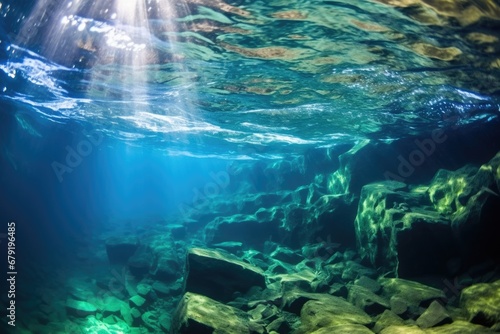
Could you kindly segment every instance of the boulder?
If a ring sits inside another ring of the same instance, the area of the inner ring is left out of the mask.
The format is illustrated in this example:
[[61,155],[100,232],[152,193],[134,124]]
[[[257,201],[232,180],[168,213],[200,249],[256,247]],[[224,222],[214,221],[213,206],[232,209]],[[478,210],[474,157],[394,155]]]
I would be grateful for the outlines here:
[[404,320],[396,314],[393,312],[389,310],[385,310],[378,318],[373,329],[374,332],[378,333],[382,331],[384,329],[390,326],[399,326],[404,325]]
[[182,276],[181,267],[178,260],[176,256],[173,252],[163,252],[158,255],[153,271],[152,269],[152,274],[155,279],[162,281],[174,281]]
[[392,296],[389,301],[391,311],[398,315],[402,315],[406,313],[408,310],[408,302],[403,298],[399,296]]
[[124,302],[121,300],[113,296],[106,296],[104,300],[103,301],[102,313],[103,317],[106,317],[112,315],[118,316],[120,315],[120,311]]
[[132,325],[137,327],[138,326],[142,324],[142,314],[139,309],[138,309],[134,307],[130,309],[130,316],[132,320]]
[[473,285],[462,290],[460,298],[460,305],[465,311],[470,322],[488,327],[496,326],[495,327],[500,329],[500,279],[492,283],[481,283]]
[[408,277],[441,272],[449,259],[457,255],[458,249],[454,242],[450,221],[435,211],[425,193],[417,190],[411,192],[405,184],[395,181],[385,181],[367,185],[362,188],[358,211],[355,223],[360,256],[368,259],[375,266],[380,267],[401,277]]
[[386,310],[390,308],[389,301],[382,297],[374,293],[366,288],[362,286],[356,285],[352,285],[349,289],[348,300],[349,302],[363,310],[367,313],[371,315],[377,315],[382,313]]
[[264,333],[264,327],[251,321],[251,317],[246,313],[236,308],[223,304],[203,295],[187,292],[183,297],[176,310],[172,320],[172,332],[182,334],[195,334],[206,333],[229,334],[251,334]]
[[143,307],[146,301],[146,299],[138,295],[136,295],[129,298],[129,303],[130,307],[134,308],[139,308],[139,309]]
[[122,319],[130,326],[137,326],[138,324],[139,323],[134,323],[134,318],[131,314],[132,311],[130,307],[127,303],[123,302],[120,309],[120,314]]
[[164,315],[160,317],[159,321],[160,329],[165,333],[170,333],[171,325],[171,320],[170,316]]
[[417,326],[411,325],[407,326],[401,325],[393,325],[384,329],[379,333],[382,334],[426,334],[426,332],[421,329]]
[[324,327],[330,327],[339,325],[352,324],[367,325],[373,322],[371,317],[362,310],[348,302],[345,299],[324,294],[307,293],[295,293],[297,294],[287,296],[288,309],[295,310],[300,309],[301,325],[298,330],[298,333],[309,333]]
[[232,255],[221,251],[198,248],[193,248],[188,251],[185,284],[185,291],[201,294],[222,302],[228,302],[234,299],[235,292],[245,293],[253,287],[257,286],[262,288],[266,288],[265,278],[262,270],[238,259]]
[[152,266],[154,257],[152,252],[150,248],[144,245],[140,245],[134,253],[128,260],[128,266],[131,273],[137,278],[141,278],[148,274]]
[[361,276],[359,279],[355,280],[354,284],[365,288],[374,293],[378,293],[381,289],[382,288],[380,284],[380,283],[373,279],[365,276]]
[[489,161],[479,168],[472,166],[466,166],[455,171],[440,170],[433,179],[428,190],[428,195],[435,208],[440,214],[449,216],[453,230],[460,245],[460,257],[465,267],[492,258],[498,262],[497,254],[500,254],[500,244],[497,239],[500,229],[497,218],[499,213],[500,201],[499,191],[500,175],[498,171],[500,167],[500,152]]
[[90,315],[95,315],[97,311],[97,308],[92,304],[88,302],[71,299],[67,299],[65,305],[68,316],[69,315],[76,317],[84,318]]
[[445,293],[441,290],[416,282],[397,278],[381,278],[377,281],[382,285],[384,297],[391,298],[390,302],[391,308],[399,308],[393,311],[397,314],[401,314],[402,309],[404,309],[404,305],[398,305],[394,306],[394,304],[403,303],[413,310],[418,310],[419,307],[427,307],[434,300],[445,300]]
[[480,325],[472,324],[469,322],[461,320],[457,320],[450,324],[445,325],[428,329],[424,332],[427,334],[487,334],[498,333],[498,331],[492,330],[488,328],[484,327]]
[[156,295],[151,285],[144,283],[139,283],[136,287],[137,294],[142,297],[146,299],[146,300],[150,300],[155,299]]
[[270,333],[274,332],[275,333],[290,333],[292,332],[292,328],[289,323],[284,319],[280,317],[270,322],[266,327],[267,332]]
[[108,259],[111,264],[127,264],[127,262],[137,249],[139,245],[139,241],[136,237],[132,236],[115,236],[107,239],[105,244],[107,253]]
[[289,291],[293,291],[298,290],[306,292],[314,292],[314,282],[317,277],[314,271],[310,269],[304,268],[303,270],[294,273],[277,275],[274,279],[278,279],[280,283],[282,292],[285,293]]
[[147,311],[141,315],[141,317],[142,325],[148,329],[149,331],[154,332],[156,333],[160,331],[160,327],[159,318],[156,312],[151,311]]
[[453,275],[479,261],[492,260],[499,262],[500,245],[495,238],[500,232],[500,227],[496,219],[500,205],[500,197],[498,193],[500,153],[479,168],[466,166],[455,171],[439,170],[429,184],[410,188],[403,183],[396,181],[384,181],[366,185],[362,188],[355,225],[359,253],[376,267],[400,277],[416,277],[430,274]]
[[428,328],[442,325],[452,323],[453,321],[445,308],[437,301],[433,301],[420,317],[416,320],[416,324],[421,328]]
[[161,297],[165,297],[171,295],[172,293],[172,286],[159,281],[155,281],[152,285],[151,287],[156,294]]
[[345,333],[354,334],[371,334],[375,333],[373,332],[366,327],[361,325],[353,324],[340,324],[342,325],[338,325],[326,327],[321,328],[310,333],[313,334],[347,334]]

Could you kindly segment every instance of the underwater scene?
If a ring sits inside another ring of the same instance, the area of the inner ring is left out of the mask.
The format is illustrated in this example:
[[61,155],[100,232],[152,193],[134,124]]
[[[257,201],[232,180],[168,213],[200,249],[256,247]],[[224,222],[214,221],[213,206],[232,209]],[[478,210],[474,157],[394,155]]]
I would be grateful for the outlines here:
[[1,307],[0,334],[145,334],[149,333],[192,334],[463,334],[500,333],[500,1],[491,0],[0,0],[0,203]]

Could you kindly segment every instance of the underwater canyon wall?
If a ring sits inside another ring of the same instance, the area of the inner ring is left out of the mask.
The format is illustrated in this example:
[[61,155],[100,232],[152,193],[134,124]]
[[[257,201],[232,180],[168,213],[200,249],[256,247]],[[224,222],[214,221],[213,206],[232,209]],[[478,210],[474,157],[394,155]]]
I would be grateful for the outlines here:
[[498,212],[498,187],[495,174],[498,158],[489,161],[499,150],[499,136],[495,131],[498,124],[493,124],[457,131],[434,131],[425,136],[394,141],[373,139],[361,140],[353,146],[311,150],[303,156],[276,161],[254,163],[238,162],[233,165],[230,182],[226,192],[208,199],[200,205],[192,206],[185,224],[190,234],[196,234],[210,246],[228,246],[232,242],[240,243],[244,248],[254,248],[260,251],[271,251],[278,245],[298,249],[310,243],[325,242],[344,249],[357,249],[365,259],[380,270],[406,277],[414,277],[432,273],[453,275],[471,265],[477,260],[487,260],[480,254],[489,254],[495,259],[497,250],[488,236],[499,232],[492,219]]

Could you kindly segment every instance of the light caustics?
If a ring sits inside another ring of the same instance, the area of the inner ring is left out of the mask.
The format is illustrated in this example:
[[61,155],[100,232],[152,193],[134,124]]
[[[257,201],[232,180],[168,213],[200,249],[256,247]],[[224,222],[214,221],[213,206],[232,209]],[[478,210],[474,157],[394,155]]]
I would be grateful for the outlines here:
[[[179,50],[176,38],[177,30],[177,17],[176,6],[185,10],[184,5],[167,0],[112,0],[108,1],[80,0],[67,1],[61,4],[53,0],[39,0],[20,31],[18,44],[28,45],[49,60],[70,68],[80,69],[85,72],[85,94],[89,99],[115,105],[117,110],[103,110],[102,112],[138,127],[144,126],[145,122],[140,119],[145,114],[164,114],[173,113],[172,121],[179,117],[189,117],[188,105],[171,105],[171,110],[151,110],[153,99],[157,107],[163,103],[158,103],[158,92],[152,92],[155,72],[158,67],[173,61],[177,63],[176,68],[183,67],[182,58],[182,50]],[[153,131],[163,126],[151,126],[145,130]],[[170,124],[170,131],[177,131],[175,125]],[[196,94],[191,88],[186,94]],[[168,91],[163,95],[168,101]],[[96,107],[88,108],[95,112]],[[187,98],[183,100],[194,100]]]

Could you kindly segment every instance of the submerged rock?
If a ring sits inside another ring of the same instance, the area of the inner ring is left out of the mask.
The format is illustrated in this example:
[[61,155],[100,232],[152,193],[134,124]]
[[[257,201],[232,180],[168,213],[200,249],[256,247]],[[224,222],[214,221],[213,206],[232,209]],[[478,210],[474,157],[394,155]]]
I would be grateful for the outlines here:
[[326,327],[321,328],[312,332],[309,333],[314,334],[343,334],[347,333],[352,334],[371,334],[375,333],[373,332],[366,327],[361,325],[353,324],[340,324],[342,325],[338,325]]
[[498,332],[479,325],[473,324],[469,322],[461,320],[457,320],[450,324],[445,325],[437,327],[427,329],[424,333],[431,334],[488,334],[494,333]]
[[371,315],[376,315],[380,314],[386,310],[390,308],[389,301],[364,287],[356,285],[352,285],[349,289],[348,301],[354,305],[362,309],[367,313]]
[[471,286],[461,291],[460,304],[465,311],[468,317],[468,320],[473,323],[489,327],[493,326],[497,329],[500,329],[500,280],[493,283],[482,283]]
[[368,277],[364,276],[362,276],[354,282],[355,285],[363,287],[374,293],[378,293],[381,289],[382,288],[379,282]]
[[428,328],[446,324],[452,323],[453,321],[445,308],[437,301],[433,301],[420,317],[416,320],[416,324],[421,328]]
[[190,333],[194,334],[205,333],[230,334],[238,333],[245,334],[264,333],[263,327],[251,321],[250,315],[236,308],[223,304],[205,296],[193,293],[187,292],[182,299],[177,308],[174,316],[172,320],[172,333]]
[[152,266],[154,257],[152,252],[150,248],[142,244],[128,260],[128,266],[131,273],[136,277],[141,278],[147,274],[148,274]]
[[278,247],[270,256],[275,259],[284,262],[291,264],[297,264],[303,260],[304,259],[302,256],[290,249],[285,247]]
[[321,328],[325,328],[340,325],[352,324],[367,325],[373,322],[371,317],[359,308],[346,301],[345,299],[324,294],[310,293],[303,293],[297,292],[287,296],[287,309],[293,312],[300,310],[301,324],[296,333],[311,333]]
[[413,326],[393,325],[384,329],[379,333],[382,334],[425,334],[425,332],[417,326],[411,325]]
[[119,316],[122,306],[124,303],[123,301],[113,296],[108,296],[104,299],[103,304],[102,313],[103,317],[106,317],[112,315]]
[[429,305],[434,300],[445,298],[445,293],[441,290],[413,281],[396,278],[380,278],[379,281],[383,288],[383,293],[387,296],[398,297],[406,302],[410,305],[417,306]]
[[134,253],[137,249],[139,245],[139,241],[136,237],[130,236],[123,236],[119,237],[112,237],[106,240],[106,249],[109,261],[112,264],[126,264],[129,259]]
[[138,295],[136,295],[129,298],[129,303],[130,307],[142,308],[146,301],[146,299]]
[[157,256],[156,265],[152,271],[153,277],[158,280],[165,281],[173,281],[181,277],[182,275],[181,267],[178,260],[175,255],[176,254],[170,253],[162,253]]
[[355,223],[360,254],[370,260],[372,264],[383,267],[395,272],[397,267],[399,275],[409,276],[431,272],[439,272],[448,258],[456,254],[456,248],[453,243],[451,226],[448,220],[433,210],[430,200],[421,192],[409,192],[407,186],[403,183],[395,181],[384,181],[363,187],[359,204],[358,213]]
[[82,317],[82,318],[86,317],[90,315],[95,315],[97,311],[97,308],[92,304],[88,302],[84,301],[80,301],[72,299],[67,299],[65,304],[67,313],[70,315],[77,317]]
[[265,279],[262,270],[231,255],[221,251],[198,248],[193,248],[189,250],[187,257],[187,272],[185,282],[185,291],[202,294],[219,301],[224,302],[228,302],[235,298],[235,292],[245,293],[255,286],[265,288],[266,286]]
[[498,193],[500,154],[497,154],[491,161],[478,169],[473,167],[467,166],[455,171],[440,170],[429,185],[409,188],[403,183],[395,181],[386,181],[365,185],[362,189],[355,225],[360,255],[376,266],[402,277],[413,277],[432,274],[454,274],[462,268],[466,268],[475,262],[488,259],[500,253],[500,245],[495,238],[500,231],[500,227],[495,219],[494,211],[500,204],[500,197]]
[[382,332],[381,331],[385,328],[386,328],[390,326],[399,326],[404,325],[404,320],[396,314],[393,312],[389,310],[385,310],[378,318],[373,329],[376,333]]

